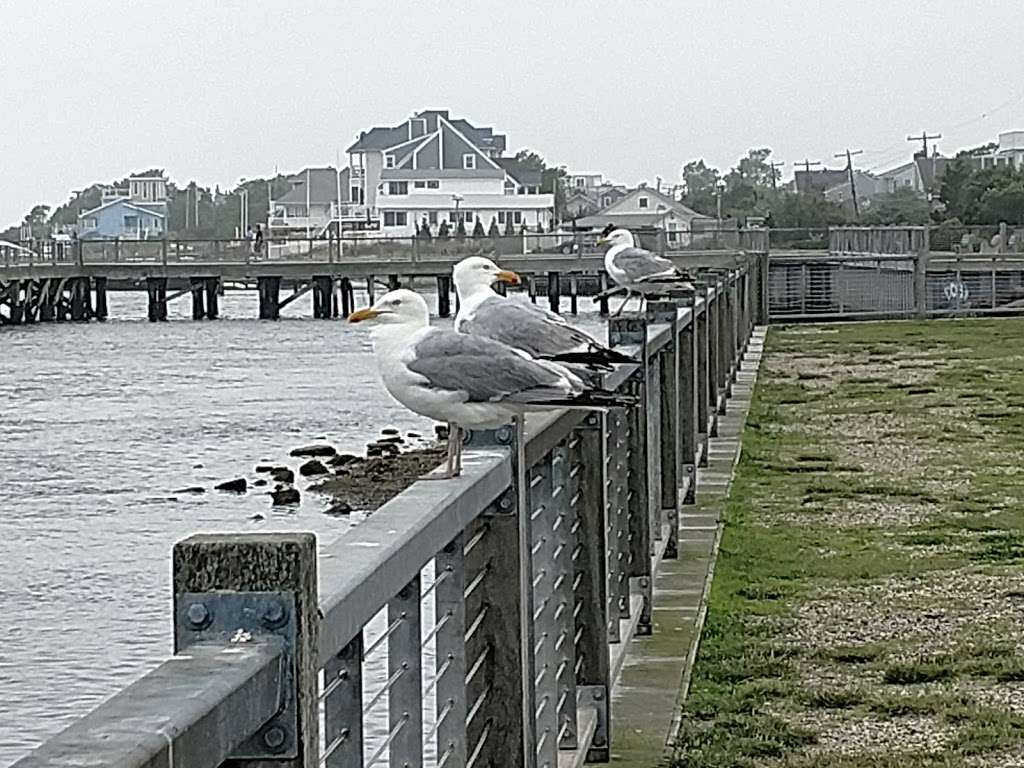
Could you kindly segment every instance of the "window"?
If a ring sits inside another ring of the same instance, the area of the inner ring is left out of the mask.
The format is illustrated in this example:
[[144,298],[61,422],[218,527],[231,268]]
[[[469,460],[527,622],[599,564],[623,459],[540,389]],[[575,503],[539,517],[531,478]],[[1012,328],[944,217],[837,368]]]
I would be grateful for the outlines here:
[[498,223],[504,225],[506,222],[506,215],[505,211],[498,211],[497,215],[497,219]]
[[511,195],[515,193],[515,189],[516,185],[511,181],[506,181],[504,184],[504,194]]
[[407,213],[404,211],[384,211],[384,226],[407,226]]
[[414,188],[418,189],[422,189],[426,187],[426,182],[424,181],[419,181],[419,180],[414,182]]
[[645,197],[640,197],[638,200],[638,208],[645,209],[649,207],[649,198]]
[[540,187],[538,186],[529,186],[528,189],[528,194],[540,194]]
[[449,222],[453,224],[457,223],[458,217],[455,211],[451,211],[448,215]]
[[519,186],[517,189],[517,194],[521,195],[525,194],[526,190],[523,186]]
[[472,223],[474,219],[474,215],[473,211],[464,211],[464,220],[467,222]]
[[475,154],[463,154],[463,169],[470,170],[476,169],[476,158]]
[[399,182],[388,182],[388,194],[393,195],[403,195],[408,194],[408,182],[404,181]]
[[603,207],[607,207],[611,205],[611,197],[606,195],[602,199],[602,205]]
[[514,214],[514,218],[513,220],[516,225],[522,224],[522,212],[516,211]]
[[426,180],[426,187],[429,189],[439,189],[439,180]]
[[429,224],[434,225],[438,224],[438,217],[436,211],[428,211],[428,220]]
[[354,202],[361,200],[361,188],[358,186],[352,186],[350,189],[350,200]]
[[577,188],[581,188],[585,187],[585,179],[582,177],[575,177],[575,185]]
[[123,221],[125,229],[136,229],[138,226],[138,217],[134,215],[125,215]]
[[395,156],[392,154],[385,154],[385,168],[392,169],[395,167]]

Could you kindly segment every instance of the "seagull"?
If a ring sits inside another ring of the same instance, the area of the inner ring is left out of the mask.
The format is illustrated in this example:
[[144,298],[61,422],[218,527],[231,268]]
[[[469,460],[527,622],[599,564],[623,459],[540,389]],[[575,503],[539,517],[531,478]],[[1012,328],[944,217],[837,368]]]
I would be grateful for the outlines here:
[[628,230],[619,228],[603,234],[596,245],[611,245],[605,256],[605,269],[614,282],[626,289],[626,299],[612,316],[619,316],[634,292],[643,296],[650,294],[663,294],[671,290],[694,290],[691,276],[680,270],[670,261],[650,251],[636,247],[633,236]]
[[454,326],[456,331],[493,339],[525,352],[535,358],[584,367],[591,371],[608,371],[616,364],[637,363],[635,359],[607,347],[588,334],[568,324],[560,315],[533,304],[505,297],[495,292],[491,286],[497,281],[518,284],[521,278],[514,272],[501,269],[490,259],[475,256],[464,259],[453,267],[453,278],[461,302]]
[[450,423],[445,480],[461,473],[461,428],[491,429],[507,424],[525,412],[565,407],[590,409],[633,404],[630,399],[590,385],[559,363],[531,358],[528,354],[492,339],[429,326],[429,310],[422,296],[405,288],[384,293],[372,307],[354,311],[348,318],[351,323],[373,321],[374,350],[385,388],[401,405],[422,416]]

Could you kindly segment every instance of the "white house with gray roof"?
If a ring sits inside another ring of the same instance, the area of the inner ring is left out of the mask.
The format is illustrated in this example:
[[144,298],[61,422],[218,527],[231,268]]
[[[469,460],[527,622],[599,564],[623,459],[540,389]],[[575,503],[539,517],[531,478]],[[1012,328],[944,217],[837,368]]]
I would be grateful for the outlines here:
[[515,230],[548,228],[553,216],[554,194],[540,192],[540,174],[518,168],[512,158],[505,158],[506,138],[489,127],[477,127],[463,119],[452,119],[446,110],[425,110],[392,127],[375,127],[365,132],[347,150],[350,160],[350,200],[365,209],[367,216],[378,221],[382,233],[391,236],[411,236],[424,221],[435,233],[442,220],[454,229],[461,218],[470,233],[478,220],[486,230],[493,219],[503,230],[510,224]]
[[641,184],[595,215],[578,219],[575,224],[579,228],[601,229],[611,223],[632,231],[661,230],[665,232],[667,245],[690,245],[692,233],[715,229],[717,224],[716,219],[696,212],[671,196],[645,184]]

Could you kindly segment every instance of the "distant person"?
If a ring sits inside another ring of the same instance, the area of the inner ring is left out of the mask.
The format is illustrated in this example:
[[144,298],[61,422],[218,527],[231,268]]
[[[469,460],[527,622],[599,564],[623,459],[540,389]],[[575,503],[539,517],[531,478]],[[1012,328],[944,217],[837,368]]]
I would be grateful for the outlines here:
[[261,254],[264,242],[264,234],[261,225],[257,224],[256,227],[254,239],[254,251],[257,256]]
[[245,238],[248,252],[252,254],[254,250],[254,232],[253,228],[250,224],[246,229]]

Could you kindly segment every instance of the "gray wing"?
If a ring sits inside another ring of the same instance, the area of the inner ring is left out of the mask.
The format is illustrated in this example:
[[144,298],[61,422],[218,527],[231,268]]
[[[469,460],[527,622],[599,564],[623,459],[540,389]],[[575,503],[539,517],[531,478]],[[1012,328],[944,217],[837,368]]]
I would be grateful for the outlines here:
[[629,281],[634,283],[653,279],[683,277],[672,262],[644,249],[633,247],[628,247],[618,252],[612,259],[613,265],[624,273]]
[[503,402],[522,403],[561,402],[571,396],[574,385],[565,373],[561,373],[555,368],[527,358],[499,342],[486,338],[437,328],[413,347],[413,357],[406,363],[409,369],[427,380],[426,386],[437,389],[466,393],[467,402]]
[[569,325],[560,317],[534,305],[496,296],[481,303],[458,327],[461,332],[486,337],[525,351],[535,357],[550,357],[583,349],[603,346],[595,339],[584,332]]

